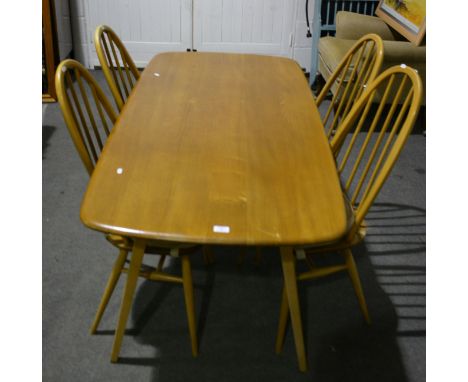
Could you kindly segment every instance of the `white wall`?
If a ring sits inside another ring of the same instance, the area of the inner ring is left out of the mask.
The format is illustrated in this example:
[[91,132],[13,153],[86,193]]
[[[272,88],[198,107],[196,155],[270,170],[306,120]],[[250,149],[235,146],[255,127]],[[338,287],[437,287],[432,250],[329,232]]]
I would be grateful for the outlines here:
[[[90,31],[91,25],[87,25],[92,21],[86,16],[97,7],[94,3],[92,9],[87,9],[88,5],[88,1],[98,2],[104,0],[71,0],[70,7],[72,16],[73,32],[73,43],[75,54],[78,60],[90,68],[96,63],[94,49],[92,42],[92,31]],[[310,70],[311,56],[311,38],[306,38],[305,0],[292,0],[295,9],[293,22],[291,27],[293,34],[293,47],[290,51],[290,57],[298,61],[298,63],[308,71]],[[313,17],[314,0],[309,0],[309,17],[311,22]],[[133,7],[136,3],[129,1]],[[140,8],[139,13],[145,13]],[[184,4],[191,0],[184,0]]]
[[69,6],[68,0],[55,0],[54,2],[58,41],[59,54],[60,60],[67,58],[72,48],[72,41]]

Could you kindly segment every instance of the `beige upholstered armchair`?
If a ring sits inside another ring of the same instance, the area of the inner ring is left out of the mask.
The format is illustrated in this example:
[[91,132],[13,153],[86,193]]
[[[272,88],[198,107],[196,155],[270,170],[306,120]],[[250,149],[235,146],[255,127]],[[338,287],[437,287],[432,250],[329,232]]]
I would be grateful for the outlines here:
[[[318,50],[318,71],[326,82],[330,76],[346,53],[357,40],[368,33],[374,33],[379,35],[384,41],[384,59],[381,71],[395,65],[405,64],[417,70],[423,82],[424,89],[425,89],[426,69],[426,51],[425,40],[421,46],[416,46],[397,33],[382,20],[380,18],[351,12],[341,11],[336,14],[336,37],[327,36],[320,39]],[[425,105],[425,97],[423,97],[423,105]]]

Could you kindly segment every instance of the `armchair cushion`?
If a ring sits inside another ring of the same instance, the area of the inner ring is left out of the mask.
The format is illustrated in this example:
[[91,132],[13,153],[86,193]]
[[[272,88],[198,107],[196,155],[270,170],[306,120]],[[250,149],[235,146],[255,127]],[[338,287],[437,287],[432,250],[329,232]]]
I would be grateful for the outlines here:
[[[383,39],[384,51],[384,57],[381,72],[392,66],[396,65],[405,64],[417,70],[422,80],[425,90],[426,72],[426,46],[416,46],[407,40],[403,41],[399,40],[398,34],[391,29],[386,23],[379,18],[350,12],[340,11],[336,17],[336,37],[323,37],[319,40],[318,49],[318,70],[324,79],[327,81],[349,49],[356,43],[356,40],[369,33],[376,33]],[[425,97],[423,97],[423,105],[425,105]]]
[[330,77],[333,72],[337,67],[350,48],[354,45],[356,41],[352,40],[335,38],[336,37],[327,36],[319,39],[319,71],[326,81]]
[[[411,42],[397,41],[384,41],[384,60],[382,65],[381,72],[395,65],[405,64],[417,70],[421,78],[425,89],[426,71],[425,59],[426,53],[425,46],[415,47]],[[318,70],[326,82],[330,77],[348,51],[356,42],[355,40],[346,40],[328,36],[320,39],[319,44]],[[425,105],[425,97],[423,97],[423,105]],[[332,91],[335,89],[332,86]]]

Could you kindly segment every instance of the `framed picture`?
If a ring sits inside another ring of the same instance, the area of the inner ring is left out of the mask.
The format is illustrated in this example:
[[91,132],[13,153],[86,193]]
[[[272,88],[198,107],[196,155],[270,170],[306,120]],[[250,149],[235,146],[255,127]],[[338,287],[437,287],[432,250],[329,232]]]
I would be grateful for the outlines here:
[[390,26],[416,45],[420,45],[425,35],[426,25],[426,0],[380,0],[379,4],[376,11],[376,15],[386,22]]
[[56,29],[54,1],[44,0],[42,2],[42,102],[55,102],[57,97],[55,87],[55,70],[59,62],[57,34]]

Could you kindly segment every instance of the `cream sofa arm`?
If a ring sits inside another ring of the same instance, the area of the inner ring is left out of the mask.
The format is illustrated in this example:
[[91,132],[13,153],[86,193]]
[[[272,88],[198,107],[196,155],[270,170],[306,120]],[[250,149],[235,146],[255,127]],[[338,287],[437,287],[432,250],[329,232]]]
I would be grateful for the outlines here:
[[358,40],[363,36],[370,33],[374,33],[380,36],[384,40],[395,40],[395,37],[390,28],[384,21],[377,17],[360,14],[352,12],[340,11],[336,15],[336,37],[341,39],[352,40]]

